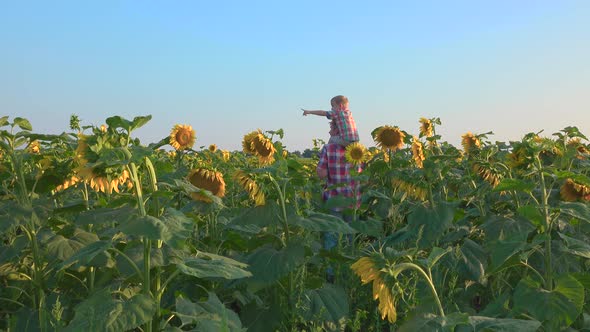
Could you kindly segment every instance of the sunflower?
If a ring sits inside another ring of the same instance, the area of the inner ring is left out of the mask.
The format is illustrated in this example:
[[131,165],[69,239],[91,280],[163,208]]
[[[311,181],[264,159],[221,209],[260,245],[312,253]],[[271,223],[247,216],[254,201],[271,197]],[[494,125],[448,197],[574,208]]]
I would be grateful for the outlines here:
[[431,120],[430,120],[423,117],[419,119],[419,123],[421,124],[419,129],[420,133],[420,137],[424,136],[429,137],[433,136],[434,130]]
[[226,150],[222,150],[222,157],[225,162],[229,161],[230,157],[230,152]]
[[71,177],[65,180],[62,184],[58,185],[55,189],[56,192],[59,192],[64,190],[68,188],[77,184],[80,180],[81,179],[76,176],[71,176]]
[[[252,154],[258,157],[260,164],[269,164],[274,162],[274,154],[276,150],[271,140],[264,136],[260,130],[252,132],[246,135],[243,142],[244,152]],[[248,143],[249,145],[249,149],[245,148]]]
[[495,169],[488,165],[477,162],[479,163],[474,163],[472,168],[474,172],[478,174],[482,179],[490,184],[494,189],[500,182],[501,178],[501,174]]
[[259,133],[261,133],[259,129],[258,131],[254,131],[249,133],[245,135],[242,142],[243,152],[249,154],[255,154],[255,151],[252,145],[252,143],[255,137],[257,137]]
[[526,148],[523,146],[519,146],[515,148],[507,155],[507,164],[512,167],[515,168],[523,166],[527,163]]
[[577,183],[573,180],[568,178],[562,186],[560,190],[561,196],[565,201],[576,201],[582,199],[588,200],[590,193],[590,187]]
[[181,150],[188,149],[192,148],[195,142],[195,133],[190,125],[182,125],[176,124],[173,128],[170,135],[170,145],[177,150]]
[[382,273],[375,263],[374,260],[369,257],[361,257],[359,260],[351,265],[351,269],[360,277],[363,284],[366,284],[372,281],[373,283],[373,300],[379,300],[379,304],[378,308],[384,320],[387,316],[388,321],[392,323],[396,321],[397,316],[391,291],[381,277]]
[[378,308],[381,313],[381,319],[387,318],[390,323],[394,323],[397,319],[397,316],[394,303],[392,294],[390,289],[380,277],[377,277],[373,282],[373,292],[374,300],[379,300],[379,304]]
[[254,201],[256,206],[265,205],[265,197],[264,193],[255,181],[247,174],[240,170],[237,170],[234,177],[240,185],[248,194],[250,198]]
[[361,278],[361,283],[365,284],[375,279],[379,273],[379,269],[376,266],[374,261],[369,257],[361,257],[359,260],[351,265],[351,269]]
[[[132,183],[129,177],[129,172],[125,169],[121,167],[112,167],[107,169],[96,167],[88,167],[89,159],[94,160],[92,153],[93,153],[88,144],[87,140],[91,138],[83,135],[79,135],[78,145],[75,152],[74,160],[78,165],[73,171],[77,174],[62,184],[64,189],[78,182],[83,181],[89,184],[92,189],[97,192],[109,193],[110,194],[114,191],[119,192],[119,185],[125,185],[129,188],[132,188]],[[74,177],[77,179],[77,182],[71,183]],[[71,182],[66,186],[67,181]]]
[[575,139],[571,139],[567,144],[567,147],[571,149],[575,149],[577,151],[577,155],[576,158],[581,159],[585,159],[585,155],[589,154],[590,152],[583,143],[582,144],[580,138],[573,138]]
[[354,143],[348,145],[345,150],[345,157],[348,162],[354,165],[356,165],[360,164],[366,160],[367,158],[367,149],[362,144],[358,142],[354,142]]
[[469,153],[471,151],[475,149],[477,149],[481,146],[481,142],[479,138],[475,136],[470,132],[465,133],[467,134],[462,135],[462,139],[461,143],[465,152],[465,153]]
[[[189,182],[196,187],[210,191],[214,195],[218,197],[224,197],[225,193],[225,182],[222,173],[204,168],[198,168],[190,171],[188,178]],[[195,192],[190,195],[194,200],[198,200],[206,202],[212,202],[209,198],[200,193]]]
[[425,156],[423,150],[423,146],[422,141],[421,143],[415,135],[413,138],[412,149],[412,153],[414,161],[415,161],[418,168],[423,168],[423,161],[425,160]]
[[119,185],[126,185],[127,189],[133,186],[127,170],[117,171],[113,168],[109,169],[110,176],[106,174],[106,170],[102,170],[97,168],[82,166],[76,169],[76,173],[78,174],[79,181],[82,180],[89,184],[92,189],[97,192],[101,192],[110,194],[114,191],[118,193],[120,192]]
[[415,184],[396,178],[392,179],[392,184],[395,188],[404,192],[409,196],[417,200],[425,200],[427,193],[427,189],[421,187]]
[[215,144],[211,144],[210,146],[209,144],[208,150],[214,153],[215,152],[217,151],[217,146]]
[[390,150],[394,151],[402,147],[404,142],[405,134],[397,127],[392,127],[387,125],[377,128],[375,131],[373,137],[375,141],[379,147],[385,150]]
[[31,142],[28,147],[27,150],[29,153],[38,154],[40,151],[40,145],[38,141],[36,140],[35,140]]
[[104,133],[108,130],[107,129],[106,125],[103,124],[102,126],[101,124],[100,131]]

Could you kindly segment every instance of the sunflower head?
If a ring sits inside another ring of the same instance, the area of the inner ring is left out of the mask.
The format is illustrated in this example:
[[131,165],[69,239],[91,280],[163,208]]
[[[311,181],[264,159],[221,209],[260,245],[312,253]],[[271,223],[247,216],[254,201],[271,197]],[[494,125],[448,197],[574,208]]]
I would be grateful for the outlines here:
[[423,117],[419,119],[420,127],[419,129],[420,133],[420,137],[429,137],[433,136],[434,132],[434,128],[431,120],[430,120]]
[[101,192],[110,194],[114,191],[118,193],[120,192],[120,186],[124,185],[128,188],[132,188],[132,183],[127,170],[114,168],[104,169],[81,166],[75,169],[77,181],[69,185],[72,185],[80,181],[84,181],[89,184],[90,188],[97,192]]
[[415,136],[413,137],[412,148],[412,153],[413,159],[415,162],[418,168],[423,168],[423,161],[425,160],[425,156],[423,150],[423,145],[421,141]]
[[394,323],[397,319],[397,315],[394,302],[394,299],[390,288],[379,275],[373,282],[373,296],[374,300],[379,300],[378,310],[380,311],[381,315],[381,319],[387,319],[390,323]]
[[427,189],[414,183],[398,178],[392,178],[392,184],[395,189],[404,192],[408,196],[414,199],[422,201],[426,199],[428,193]]
[[590,193],[590,187],[578,183],[573,180],[568,178],[561,187],[560,192],[562,199],[566,201],[577,201],[582,199],[587,200]]
[[209,151],[214,153],[215,152],[217,151],[217,146],[214,144],[210,144],[212,145],[209,145],[208,149]]
[[465,153],[469,153],[481,147],[481,142],[479,138],[471,133],[472,132],[467,132],[466,134],[462,135],[462,139],[461,143],[465,152]]
[[373,300],[379,300],[379,304],[378,308],[381,314],[382,319],[386,318],[392,323],[396,321],[397,317],[394,300],[390,287],[384,282],[384,274],[371,257],[361,257],[359,260],[351,265],[351,269],[360,277],[363,284],[373,282]]
[[256,137],[260,132],[260,130],[256,131],[253,131],[245,135],[244,136],[242,143],[243,152],[247,154],[255,154],[255,152],[252,146],[252,142],[255,136]]
[[77,184],[80,180],[77,176],[71,176],[71,177],[65,180],[64,181],[62,184],[58,185],[55,189],[56,192],[59,192],[64,190]]
[[38,141],[36,140],[35,140],[31,142],[27,148],[27,151],[30,153],[35,154],[39,154],[40,152],[40,145]]
[[380,273],[379,269],[371,257],[361,257],[360,259],[351,265],[351,269],[361,278],[361,283],[365,284],[374,280]]
[[354,165],[358,165],[362,163],[366,160],[368,156],[367,154],[367,150],[365,146],[358,142],[353,143],[348,145],[345,150],[345,157],[348,162]]
[[170,135],[170,145],[177,150],[183,150],[192,148],[195,142],[195,133],[190,125],[181,125],[177,124],[172,128]]
[[231,153],[227,150],[221,150],[222,154],[222,158],[225,162],[229,161]]
[[529,158],[528,156],[526,147],[523,145],[516,145],[518,146],[514,146],[512,150],[507,156],[506,164],[514,168],[523,167],[527,165]]
[[106,133],[107,129],[106,125],[102,124],[104,125],[101,125],[100,130],[101,132]]
[[575,149],[576,151],[576,158],[581,159],[585,159],[586,157],[590,152],[586,146],[581,142],[580,138],[575,138],[570,140],[567,144],[567,148],[570,149]]
[[248,134],[244,136],[244,139],[242,143],[244,152],[250,154],[257,156],[261,164],[269,164],[274,162],[274,155],[276,150],[271,140],[266,137],[259,129]]
[[239,184],[248,194],[250,198],[254,201],[256,206],[260,206],[265,205],[265,197],[264,193],[255,181],[247,174],[241,170],[237,170],[234,175],[235,179]]
[[394,151],[403,147],[405,135],[398,127],[394,127],[386,125],[373,130],[373,138],[377,144],[381,149]]
[[497,170],[490,165],[486,163],[479,162],[475,162],[472,167],[473,171],[480,176],[483,180],[487,182],[494,188],[500,183],[502,176]]
[[[224,197],[225,193],[225,182],[221,173],[216,171],[211,170],[204,168],[197,168],[190,171],[188,177],[189,182],[196,187],[210,191],[214,195],[218,197]],[[195,192],[190,195],[194,200],[198,200],[206,202],[212,202],[209,198],[204,195],[200,193]]]

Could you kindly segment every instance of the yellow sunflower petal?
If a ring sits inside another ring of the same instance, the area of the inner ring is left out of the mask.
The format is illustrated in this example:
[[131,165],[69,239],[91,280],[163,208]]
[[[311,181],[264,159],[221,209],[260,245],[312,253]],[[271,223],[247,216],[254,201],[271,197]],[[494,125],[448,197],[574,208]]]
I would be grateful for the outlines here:
[[374,137],[374,139],[377,144],[381,149],[394,151],[403,147],[405,135],[398,127],[387,126],[383,126],[376,130]]
[[421,117],[419,121],[421,125],[420,126],[419,130],[420,132],[420,136],[430,137],[433,136],[434,131],[433,129],[433,125],[431,121],[431,120]]
[[479,148],[481,146],[481,142],[478,137],[477,137],[470,132],[465,133],[467,134],[462,135],[462,139],[461,143],[465,152],[465,153],[469,153],[474,150]]
[[190,125],[182,125],[176,124],[173,128],[170,135],[170,145],[177,150],[181,150],[188,149],[192,148],[195,142],[195,133]]
[[366,159],[367,161],[367,150],[365,146],[358,142],[357,142],[350,144],[346,147],[345,152],[345,157],[348,162],[354,165],[357,165],[363,163]]
[[[189,182],[196,187],[210,191],[214,195],[218,197],[225,197],[225,183],[222,173],[211,170],[203,168],[198,168],[190,171],[188,177]],[[205,196],[195,192],[190,196],[195,200],[199,200],[207,202],[210,202],[210,199]]]

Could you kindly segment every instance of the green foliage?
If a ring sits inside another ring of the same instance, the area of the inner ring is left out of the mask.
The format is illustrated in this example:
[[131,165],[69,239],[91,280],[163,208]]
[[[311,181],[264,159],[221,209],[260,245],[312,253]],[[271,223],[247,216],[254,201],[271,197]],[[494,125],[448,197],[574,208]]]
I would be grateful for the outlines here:
[[[590,289],[589,269],[590,247],[590,172],[586,137],[575,127],[568,127],[548,139],[531,132],[515,143],[489,142],[490,133],[474,134],[482,143],[465,152],[441,140],[434,127],[432,136],[420,135],[426,160],[420,169],[412,158],[411,133],[406,131],[405,148],[384,152],[370,147],[372,155],[355,179],[361,184],[362,202],[358,207],[343,196],[322,202],[323,181],[315,176],[315,158],[302,159],[286,150],[283,130],[267,131],[277,152],[274,163],[262,166],[257,158],[240,152],[184,150],[171,152],[160,149],[169,139],[143,146],[131,133],[151,120],[149,115],[128,120],[116,115],[106,119],[107,129],[82,124],[76,116],[71,117],[71,132],[53,135],[32,132],[32,124],[24,118],[0,118],[0,330],[141,331],[317,331],[321,330],[380,331],[523,331],[586,330],[590,325],[586,290]],[[225,196],[219,197],[187,180],[189,170],[199,167],[221,172]],[[335,233],[343,240],[329,250],[323,248],[324,233]],[[350,220],[325,213],[331,209],[343,207]],[[192,200],[195,192],[210,202]],[[251,176],[247,180],[235,178],[237,172]],[[40,143],[39,150],[30,148],[34,139]],[[432,118],[432,125],[441,125],[440,119]]]
[[193,331],[214,332],[222,331],[227,332],[233,332],[246,331],[241,322],[237,314],[231,310],[227,309],[219,299],[213,292],[209,292],[207,301],[193,303],[181,296],[176,298],[176,313],[182,322],[181,328],[188,327]]
[[126,331],[134,329],[147,322],[154,314],[156,309],[156,305],[153,299],[142,294],[135,295],[128,300],[120,300],[114,299],[109,291],[105,289],[97,292],[74,308],[75,312],[74,320],[63,331]]
[[566,327],[571,325],[581,312],[584,301],[584,288],[576,278],[571,275],[565,274],[556,279],[556,285],[553,290],[549,290],[542,288],[540,283],[530,278],[525,278],[520,281],[516,288],[513,296],[514,300],[514,309],[518,312],[527,313],[538,320],[542,322],[551,330],[557,329],[560,327]]

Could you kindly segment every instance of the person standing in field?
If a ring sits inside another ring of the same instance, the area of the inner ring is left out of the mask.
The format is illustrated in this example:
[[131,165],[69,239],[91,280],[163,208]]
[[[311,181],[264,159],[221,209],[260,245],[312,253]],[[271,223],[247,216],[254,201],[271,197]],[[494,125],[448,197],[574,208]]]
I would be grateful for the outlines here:
[[333,135],[332,134],[328,143],[335,143],[345,147],[352,143],[359,141],[359,137],[355,122],[349,109],[349,103],[348,98],[342,95],[338,95],[331,99],[331,111],[317,110],[308,110],[302,109],[304,117],[310,114],[315,115],[324,116],[331,120],[335,123],[338,133],[338,134]]
[[[353,199],[354,203],[349,207],[359,207],[360,203],[360,186],[358,182],[353,179],[353,169],[357,174],[363,170],[360,164],[355,166],[347,161],[345,156],[346,150],[341,144],[332,143],[327,143],[322,148],[319,155],[319,160],[316,169],[318,177],[326,181],[322,197],[323,201],[327,201],[331,198],[338,196]],[[334,207],[331,212],[335,215],[340,217],[349,222],[349,217],[343,214],[344,207]],[[330,133],[333,138],[338,132],[338,130],[333,122],[330,122],[331,128]]]
[[[360,185],[353,178],[353,169],[360,173],[362,169],[360,165],[355,166],[348,162],[345,156],[346,150],[344,146],[336,143],[328,143],[323,146],[319,156],[319,161],[317,165],[316,170],[318,177],[326,181],[322,197],[323,201],[325,202],[334,197],[339,197],[352,198],[354,202],[352,206],[358,208],[360,204]],[[329,250],[335,247],[338,241],[338,237],[336,233],[326,231],[323,235],[323,245],[324,249]],[[335,207],[330,210],[331,214],[339,217],[348,222],[352,221],[351,215],[344,213],[345,207]],[[330,133],[331,137],[337,137],[339,132],[334,121],[330,121]],[[334,273],[333,269],[330,265],[327,270],[327,280],[333,283],[334,277]],[[348,242],[352,242],[351,237]]]

